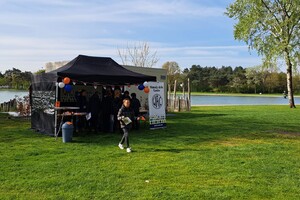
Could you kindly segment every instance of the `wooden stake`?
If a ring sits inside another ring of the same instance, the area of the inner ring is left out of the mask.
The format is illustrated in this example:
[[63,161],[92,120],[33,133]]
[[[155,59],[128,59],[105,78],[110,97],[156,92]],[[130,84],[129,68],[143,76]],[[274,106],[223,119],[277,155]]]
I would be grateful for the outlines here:
[[183,82],[182,84],[183,92],[183,99],[185,99],[185,87],[183,86],[185,86]]
[[170,98],[171,88],[171,84],[168,84],[168,101]]
[[190,80],[188,77],[188,111],[191,111],[191,98],[190,100],[191,96],[190,84]]
[[177,80],[175,80],[174,87],[174,95],[173,99],[174,101],[173,105],[173,109],[175,112],[176,104],[176,90]]

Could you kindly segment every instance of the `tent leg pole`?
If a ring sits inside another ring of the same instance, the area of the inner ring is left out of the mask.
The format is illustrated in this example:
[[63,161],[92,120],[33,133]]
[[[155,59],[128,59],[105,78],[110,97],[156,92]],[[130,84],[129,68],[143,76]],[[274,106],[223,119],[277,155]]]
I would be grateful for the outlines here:
[[[54,134],[56,140],[57,138],[57,134],[58,136],[57,129],[57,111],[56,108],[54,113],[55,115],[55,133]],[[58,84],[56,84],[55,100],[55,105],[56,107],[56,103],[58,99]]]

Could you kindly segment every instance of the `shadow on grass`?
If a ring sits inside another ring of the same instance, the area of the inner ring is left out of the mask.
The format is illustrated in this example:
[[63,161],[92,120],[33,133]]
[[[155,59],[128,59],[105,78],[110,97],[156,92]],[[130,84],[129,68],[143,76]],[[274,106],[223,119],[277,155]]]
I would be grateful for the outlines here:
[[[159,146],[165,146],[166,143],[170,143],[184,145],[191,145],[205,142],[229,139],[233,137],[247,138],[252,139],[256,137],[268,137],[268,135],[274,135],[274,131],[270,134],[270,130],[279,130],[283,132],[293,133],[299,131],[297,117],[299,112],[281,109],[280,107],[272,107],[268,106],[260,107],[219,107],[195,108],[192,112],[182,113],[169,113],[167,120],[167,129],[149,130],[149,124],[142,126],[139,131],[130,131],[130,140],[133,139],[133,144],[153,144]],[[27,129],[30,123],[16,120],[9,120],[2,115],[0,123],[7,127],[17,127],[9,132],[2,132],[2,142],[11,142],[23,138],[37,138],[41,137],[39,133],[35,133]],[[121,138],[122,134],[118,132],[112,133],[107,133],[99,132],[99,134],[84,132],[74,136],[72,143],[87,145],[100,145],[109,146],[117,144]],[[184,150],[180,149],[167,149],[161,148],[154,151],[166,151],[176,153]]]
[[154,149],[140,149],[139,152],[163,152],[170,153],[174,153],[178,154],[176,153],[189,152],[198,152],[203,151],[203,150],[188,148],[156,148]]
[[[190,145],[198,143],[228,139],[235,137],[247,139],[268,138],[274,138],[274,134],[267,131],[277,129],[292,132],[297,132],[298,128],[297,121],[297,113],[289,113],[288,110],[282,110],[280,106],[265,106],[252,107],[216,108],[203,108],[201,111],[197,110],[190,113],[178,113],[174,116],[171,115],[167,120],[168,131],[163,134],[158,134],[157,138],[145,135],[146,139],[141,141],[146,141],[147,139],[151,139],[158,143],[163,145],[163,141],[173,142],[177,143],[179,142],[184,145]],[[285,120],[287,119],[291,119],[294,115],[296,120]]]

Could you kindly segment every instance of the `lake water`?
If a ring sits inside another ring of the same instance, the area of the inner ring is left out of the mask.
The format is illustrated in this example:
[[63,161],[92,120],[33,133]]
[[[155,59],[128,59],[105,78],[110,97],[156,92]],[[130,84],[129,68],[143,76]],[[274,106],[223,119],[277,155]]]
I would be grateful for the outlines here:
[[[284,99],[282,96],[274,97],[260,97],[254,96],[256,97],[246,96],[224,96],[218,95],[214,96],[206,95],[200,96],[191,96],[191,104],[194,105],[288,105],[288,99]],[[0,103],[6,102],[14,98],[17,94],[20,98],[21,97],[28,95],[28,91],[5,90],[4,90],[0,90]],[[296,104],[300,103],[300,97],[295,97],[295,102]]]
[[12,90],[0,90],[0,103],[6,102],[10,100],[15,98],[16,95],[20,97],[22,97],[28,95],[28,91],[24,91]]
[[[194,105],[288,105],[288,99],[283,98],[283,96],[273,97],[260,97],[254,96],[256,97],[246,96],[207,96],[203,95],[205,96],[191,96],[191,104]],[[300,98],[299,97],[295,97],[295,104],[299,103],[300,102]]]

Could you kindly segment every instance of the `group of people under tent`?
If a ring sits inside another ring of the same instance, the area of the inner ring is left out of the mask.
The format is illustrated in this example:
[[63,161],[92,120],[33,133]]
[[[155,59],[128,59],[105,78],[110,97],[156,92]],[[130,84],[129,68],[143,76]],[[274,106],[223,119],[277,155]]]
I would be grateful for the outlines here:
[[140,111],[141,103],[137,98],[135,93],[130,94],[127,90],[122,94],[121,88],[117,87],[113,90],[109,85],[105,90],[104,88],[101,97],[97,90],[89,99],[86,90],[77,91],[75,94],[76,103],[79,108],[79,112],[83,112],[90,113],[90,117],[87,121],[86,117],[78,117],[76,121],[76,131],[79,131],[83,129],[88,129],[89,131],[100,132],[122,132],[120,121],[117,116],[119,111],[122,106],[124,99],[129,99],[130,103],[130,109],[133,113],[132,122],[131,124],[132,128],[138,130],[140,124],[138,118],[140,114],[139,109]]

